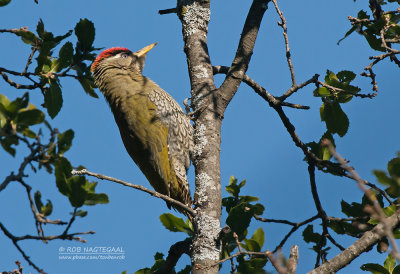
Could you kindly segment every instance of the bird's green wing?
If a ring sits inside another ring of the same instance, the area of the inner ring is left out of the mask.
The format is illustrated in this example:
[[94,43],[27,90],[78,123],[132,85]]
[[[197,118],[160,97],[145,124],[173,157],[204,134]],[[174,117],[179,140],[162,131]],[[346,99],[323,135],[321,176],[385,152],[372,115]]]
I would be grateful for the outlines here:
[[157,112],[157,108],[155,104],[149,100],[148,96],[144,93],[135,93],[137,94],[128,95],[126,99],[120,102],[121,112],[123,117],[119,117],[115,114],[115,118],[119,127],[124,144],[131,157],[139,167],[156,191],[164,194],[169,195],[169,184],[176,182],[176,176],[170,165],[168,151],[168,128],[166,124],[161,121]]

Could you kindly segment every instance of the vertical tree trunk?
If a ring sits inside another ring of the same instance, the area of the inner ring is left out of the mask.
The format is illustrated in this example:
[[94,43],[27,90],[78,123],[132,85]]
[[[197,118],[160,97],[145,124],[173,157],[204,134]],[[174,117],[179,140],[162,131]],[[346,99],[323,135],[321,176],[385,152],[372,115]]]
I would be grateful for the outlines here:
[[193,273],[218,273],[219,251],[216,246],[216,240],[220,231],[221,201],[220,166],[220,138],[222,118],[216,114],[216,107],[213,101],[213,94],[216,89],[214,83],[212,68],[208,52],[207,41],[208,24],[210,17],[210,1],[178,0],[178,15],[182,23],[182,30],[184,42],[184,50],[186,54],[191,85],[192,107],[196,113],[194,138],[195,146],[193,157],[193,163],[195,167],[196,181],[196,188],[194,196],[194,202],[197,214],[195,221],[197,222],[197,232],[194,238],[192,248],[192,257]]
[[221,227],[220,223],[221,211],[220,155],[221,131],[221,126],[224,112],[237,90],[248,67],[250,61],[260,25],[269,0],[254,0],[249,11],[242,33],[236,54],[224,82],[218,90],[215,87],[212,67],[208,52],[207,41],[208,25],[210,18],[210,0],[178,0],[177,11],[182,24],[182,30],[184,42],[184,50],[186,54],[191,85],[192,107],[195,113],[195,122],[193,163],[195,167],[196,181],[196,188],[194,196],[194,203],[197,215],[195,220],[197,224],[197,232],[194,238],[192,248],[192,257],[193,273],[218,273],[219,250],[217,248],[217,240]]

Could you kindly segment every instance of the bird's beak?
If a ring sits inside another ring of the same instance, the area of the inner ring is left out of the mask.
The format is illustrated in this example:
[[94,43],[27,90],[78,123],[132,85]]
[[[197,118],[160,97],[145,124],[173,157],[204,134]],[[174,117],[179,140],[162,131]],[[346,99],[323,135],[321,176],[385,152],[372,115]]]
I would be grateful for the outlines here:
[[156,43],[152,43],[154,44],[151,44],[147,46],[136,52],[135,53],[136,56],[141,57],[147,53],[149,51],[155,46],[158,44]]

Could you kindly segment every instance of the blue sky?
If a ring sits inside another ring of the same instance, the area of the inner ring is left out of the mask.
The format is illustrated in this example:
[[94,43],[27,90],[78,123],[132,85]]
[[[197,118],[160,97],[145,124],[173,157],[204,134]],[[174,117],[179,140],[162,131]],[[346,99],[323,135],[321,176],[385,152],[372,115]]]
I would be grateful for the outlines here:
[[[172,95],[182,105],[184,98],[191,96],[179,19],[173,15],[158,15],[157,10],[173,7],[175,1],[93,1],[61,1],[39,0],[39,6],[32,1],[13,1],[9,5],[0,9],[0,28],[17,28],[25,25],[34,32],[38,20],[42,17],[46,29],[57,34],[63,34],[74,27],[81,17],[94,21],[96,29],[95,47],[124,46],[134,51],[154,42],[159,43],[148,55],[144,73]],[[248,181],[243,194],[259,196],[266,208],[264,217],[301,221],[316,214],[310,191],[306,163],[302,161],[304,155],[294,145],[276,113],[248,87],[242,85],[226,112],[222,130],[221,172],[223,187],[232,175]],[[20,244],[35,263],[50,273],[119,273],[126,269],[130,274],[142,267],[151,266],[156,250],[167,254],[170,245],[185,238],[185,234],[169,232],[163,228],[158,218],[160,214],[168,212],[164,202],[137,191],[108,182],[100,182],[96,191],[108,193],[110,204],[86,208],[89,212],[88,216],[75,222],[70,231],[96,230],[96,235],[86,237],[87,244],[65,241],[54,241],[46,244],[36,241],[25,241]],[[324,76],[327,69],[337,72],[345,69],[360,73],[369,62],[368,56],[379,54],[371,50],[361,36],[352,35],[337,46],[337,42],[349,28],[348,15],[355,16],[360,9],[369,9],[363,1],[354,2],[349,0],[331,1],[309,0],[305,1],[281,1],[280,7],[287,19],[290,43],[297,80],[301,82],[318,73]],[[151,187],[125,151],[112,115],[103,97],[96,99],[87,96],[77,82],[64,78],[61,82],[63,89],[64,105],[60,113],[52,122],[61,131],[71,128],[76,132],[72,148],[66,155],[73,165],[82,164],[90,170]],[[352,163],[363,178],[375,182],[371,169],[385,169],[387,163],[400,149],[398,141],[400,130],[395,121],[399,114],[399,70],[393,65],[386,61],[376,67],[379,95],[372,100],[354,99],[343,107],[350,120],[349,133],[342,139],[336,138],[337,150]],[[271,3],[263,21],[248,74],[273,94],[280,95],[290,87],[290,77],[284,57],[284,46],[281,30],[277,25],[278,18]],[[231,65],[244,21],[251,1],[221,0],[213,1],[208,41],[211,60],[214,65]],[[0,193],[0,220],[16,235],[34,234],[35,228],[24,189],[14,182]],[[311,96],[314,88],[310,86],[291,97],[289,101],[311,106],[310,110],[285,110],[304,142],[317,141],[326,130],[319,116],[320,99]],[[359,202],[362,195],[355,182],[317,172],[317,183],[322,203],[329,216],[340,216],[340,200]],[[68,247],[110,246],[124,248],[126,260],[58,260],[58,249]],[[41,172],[31,175],[28,181],[35,190],[39,188],[44,199],[51,199],[54,205],[53,218],[68,219],[71,208],[67,199],[57,191],[53,177]],[[1,34],[0,55],[0,66],[19,71],[23,70],[30,48],[12,34]],[[14,260],[21,260],[26,272],[32,271],[8,238],[0,233],[0,271],[14,269]],[[266,234],[265,248],[273,249],[291,227],[252,222],[249,233],[262,226]],[[11,170],[16,170],[26,151],[19,151],[15,159],[0,149],[0,178],[5,178]],[[314,268],[315,256],[308,245],[301,244],[298,274]],[[363,255],[341,273],[360,272],[359,266],[367,261],[383,263],[384,257],[372,252]],[[0,92],[12,99],[23,94],[0,81]],[[291,245],[302,243],[301,229],[287,243],[283,251],[286,256]],[[358,76],[356,82],[366,93],[371,91],[369,80]],[[32,102],[38,106],[44,101],[39,91],[31,91]],[[353,238],[338,238],[339,243],[346,247],[353,242]],[[46,226],[48,235],[61,232],[58,227]],[[188,178],[194,191],[193,167]],[[217,85],[223,81],[223,75],[215,77]],[[180,266],[190,263],[188,257],[184,257]],[[333,247],[329,259],[339,251]]]

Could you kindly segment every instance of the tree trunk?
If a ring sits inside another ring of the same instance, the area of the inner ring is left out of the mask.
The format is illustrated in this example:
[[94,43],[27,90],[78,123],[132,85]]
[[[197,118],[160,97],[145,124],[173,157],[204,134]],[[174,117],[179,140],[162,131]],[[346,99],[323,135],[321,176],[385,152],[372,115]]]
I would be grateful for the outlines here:
[[210,1],[203,1],[179,0],[178,5],[178,15],[182,23],[182,30],[184,42],[184,50],[186,54],[191,85],[191,104],[195,114],[195,122],[193,163],[195,168],[196,180],[196,188],[194,196],[194,203],[197,215],[195,219],[197,226],[197,232],[193,240],[191,256],[193,268],[193,273],[218,273],[219,251],[216,246],[216,240],[220,231],[221,201],[220,167],[221,117],[216,114],[215,104],[212,96],[216,89],[214,83],[212,68],[208,52],[207,41],[208,24],[210,17]]

